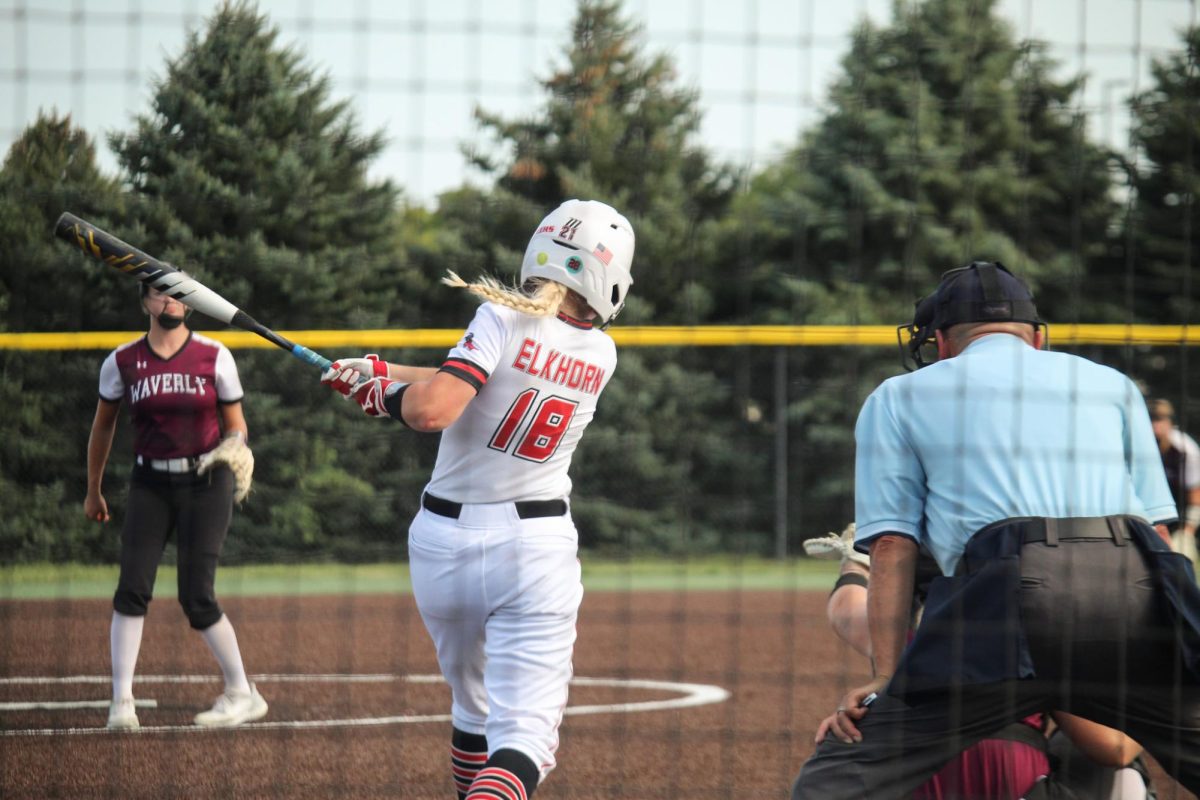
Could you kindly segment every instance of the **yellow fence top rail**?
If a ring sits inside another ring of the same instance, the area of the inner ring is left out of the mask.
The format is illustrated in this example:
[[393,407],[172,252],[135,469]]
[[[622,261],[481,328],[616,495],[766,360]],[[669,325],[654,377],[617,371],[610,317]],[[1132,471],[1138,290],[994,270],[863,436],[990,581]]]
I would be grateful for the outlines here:
[[[620,347],[702,346],[896,346],[896,328],[889,326],[802,325],[798,326],[674,326],[616,327],[609,331]],[[332,330],[278,331],[282,336],[319,352],[336,347],[369,350],[404,348],[450,348],[462,337],[462,329],[384,329],[376,330]],[[1200,326],[1144,325],[1055,324],[1050,327],[1051,345],[1200,345]],[[138,331],[110,332],[0,332],[0,350],[110,350],[141,335]],[[262,338],[242,330],[202,331],[233,349],[275,347]]]

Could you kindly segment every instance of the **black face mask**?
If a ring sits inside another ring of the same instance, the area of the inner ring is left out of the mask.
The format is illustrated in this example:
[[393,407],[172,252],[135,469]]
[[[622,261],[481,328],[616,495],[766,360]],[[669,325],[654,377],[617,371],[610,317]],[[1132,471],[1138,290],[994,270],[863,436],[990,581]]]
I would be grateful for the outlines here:
[[972,322],[1022,322],[1046,330],[1046,325],[1038,316],[1031,292],[1000,262],[977,262],[945,272],[935,292],[916,303],[912,322],[896,328],[904,368],[909,371],[926,366],[936,361],[936,331],[945,330],[957,324]]
[[[165,330],[173,330],[184,324],[187,318],[191,313],[191,308],[185,308],[185,314],[181,316],[168,315],[164,313],[160,313],[156,317],[161,327]],[[147,298],[143,292],[140,297],[142,305],[143,312],[149,316],[153,316],[147,306]]]
[[157,319],[161,327],[167,330],[172,330],[184,324],[185,318],[181,316],[175,316],[164,314],[160,314]]

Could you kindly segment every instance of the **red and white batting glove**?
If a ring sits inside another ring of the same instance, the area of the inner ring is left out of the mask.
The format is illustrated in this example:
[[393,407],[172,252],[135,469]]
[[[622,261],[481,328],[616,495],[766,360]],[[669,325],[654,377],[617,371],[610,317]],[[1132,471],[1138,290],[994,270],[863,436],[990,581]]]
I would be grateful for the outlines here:
[[380,360],[376,354],[369,354],[364,357],[340,359],[334,362],[321,376],[321,383],[325,384],[347,399],[354,393],[355,388],[365,380],[376,377],[388,378],[388,362]]
[[353,392],[352,397],[360,406],[365,414],[374,417],[387,417],[391,416],[385,405],[385,400],[409,384],[380,376],[368,380],[362,384]]

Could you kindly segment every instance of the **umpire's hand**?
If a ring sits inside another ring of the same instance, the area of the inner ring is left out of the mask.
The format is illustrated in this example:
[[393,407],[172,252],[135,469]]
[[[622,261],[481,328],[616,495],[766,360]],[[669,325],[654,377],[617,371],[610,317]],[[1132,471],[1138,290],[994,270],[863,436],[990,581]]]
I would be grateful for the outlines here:
[[872,695],[876,696],[883,691],[891,676],[880,676],[864,686],[851,690],[842,699],[834,713],[821,722],[816,734],[815,741],[819,743],[824,740],[827,733],[833,735],[844,743],[849,744],[863,741],[862,736],[855,723],[864,718],[869,711],[868,705],[863,702]]

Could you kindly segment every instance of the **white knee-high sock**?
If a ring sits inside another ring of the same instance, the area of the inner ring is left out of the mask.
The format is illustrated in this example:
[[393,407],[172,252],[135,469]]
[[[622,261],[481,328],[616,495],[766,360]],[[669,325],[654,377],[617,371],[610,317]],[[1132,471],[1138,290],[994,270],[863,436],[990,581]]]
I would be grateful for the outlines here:
[[110,631],[110,640],[112,667],[113,693],[114,702],[133,697],[132,684],[144,626],[144,616],[129,616],[114,611]]
[[218,621],[201,633],[220,666],[224,678],[226,691],[249,692],[250,688],[242,660],[235,632],[228,618],[223,614]]

